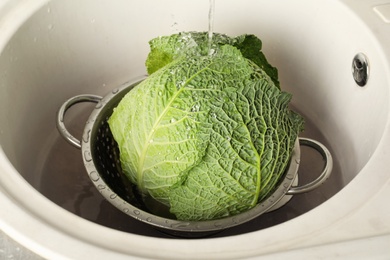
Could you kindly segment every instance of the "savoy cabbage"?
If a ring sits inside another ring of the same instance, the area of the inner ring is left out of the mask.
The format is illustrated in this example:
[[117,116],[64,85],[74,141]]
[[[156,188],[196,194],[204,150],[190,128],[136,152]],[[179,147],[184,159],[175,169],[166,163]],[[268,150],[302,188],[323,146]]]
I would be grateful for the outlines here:
[[170,207],[170,211],[180,220],[201,220],[221,218],[248,210],[270,194],[287,167],[295,141],[304,124],[302,117],[288,108],[291,98],[291,94],[281,91],[277,77],[277,70],[269,64],[261,51],[261,41],[253,35],[245,35],[233,38],[220,34],[215,34],[212,43],[208,42],[207,33],[181,33],[155,38],[150,43],[151,51],[146,62],[147,69],[150,75],[127,94],[115,109],[109,120],[110,129],[119,147],[121,163],[124,173],[137,187],[143,193]]

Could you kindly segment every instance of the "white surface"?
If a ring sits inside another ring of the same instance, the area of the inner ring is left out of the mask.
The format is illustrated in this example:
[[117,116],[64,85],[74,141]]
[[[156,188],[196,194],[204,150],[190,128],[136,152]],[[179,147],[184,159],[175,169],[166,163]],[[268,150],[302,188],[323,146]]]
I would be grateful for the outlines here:
[[389,23],[390,23],[390,4],[387,4],[383,5],[376,6],[372,9],[378,14],[378,16],[382,18],[384,22]]
[[[362,34],[372,37],[361,45],[370,58],[372,67],[371,88],[352,90],[358,101],[357,105],[344,96],[335,94],[338,88],[349,84],[347,79],[339,86],[330,85],[331,91],[321,88],[312,97],[298,96],[296,102],[305,102],[305,106],[315,105],[319,107],[329,105],[329,109],[323,111],[332,113],[315,114],[321,110],[312,110],[311,117],[338,124],[340,132],[345,131],[345,136],[340,134],[339,144],[350,141],[351,151],[344,150],[344,146],[336,147],[336,153],[344,157],[350,151],[356,161],[345,162],[344,169],[351,172],[351,176],[345,176],[346,180],[352,180],[345,188],[321,206],[295,219],[268,229],[237,236],[214,239],[184,240],[159,239],[134,235],[106,228],[77,217],[55,205],[44,197],[20,176],[8,159],[18,162],[20,158],[12,156],[18,152],[11,145],[16,140],[4,140],[3,148],[10,152],[6,155],[0,149],[0,202],[2,206],[0,213],[0,229],[17,241],[45,258],[56,259],[66,258],[75,259],[128,259],[128,256],[152,258],[180,259],[184,258],[211,259],[256,258],[267,255],[277,259],[289,257],[296,260],[305,257],[320,257],[326,259],[356,259],[360,258],[385,259],[389,256],[390,232],[390,207],[386,201],[390,196],[390,176],[388,172],[388,164],[390,153],[389,85],[382,84],[390,81],[389,60],[385,60],[390,54],[390,38],[388,25],[371,8],[384,3],[379,1],[362,1],[346,0],[341,2],[351,7],[348,13],[335,1],[329,1],[321,10],[315,9],[316,1],[296,1],[300,5],[297,21],[290,20],[280,24],[280,30],[288,34],[287,26],[292,26],[295,30],[291,35],[300,35],[299,19],[305,19],[305,10],[317,10],[319,23],[323,28],[304,28],[314,34],[320,29],[323,33],[334,32],[335,39],[329,39],[328,44],[334,43],[334,52],[341,55],[352,54],[360,50],[341,48],[343,42],[336,42],[343,37],[341,27],[352,29],[349,37],[354,37],[359,34],[352,30],[362,30]],[[4,48],[20,25],[41,6],[45,5],[45,1],[11,1],[0,1],[0,30],[1,34],[0,49]],[[373,124],[366,126],[373,133],[364,141],[366,133],[353,113],[359,113]],[[14,78],[15,88],[32,79],[40,81],[25,71],[25,78]],[[318,48],[315,37],[306,37],[308,45],[304,51],[316,53],[314,47]],[[46,25],[47,30],[66,28],[67,24],[59,24],[60,20],[53,20],[59,22]],[[337,28],[325,18],[330,13],[341,20]],[[348,18],[357,16],[355,27],[349,26],[349,22],[341,19],[344,11]],[[10,132],[8,126],[2,125],[0,135],[17,136],[16,132]],[[330,134],[335,132],[334,125],[323,125],[324,132]],[[36,90],[28,90],[30,95],[18,96],[28,102],[29,98],[33,98]],[[354,119],[347,122],[337,122],[337,114]],[[178,18],[184,27],[193,18],[189,17],[182,18],[178,14]],[[81,73],[92,76],[86,64],[82,64]],[[64,43],[58,42],[55,47],[47,45],[47,49],[67,47]],[[352,149],[360,146],[363,141],[368,150]],[[56,12],[55,4],[60,2],[54,1],[49,12]],[[248,22],[248,30],[256,27],[253,22]],[[39,68],[35,68],[35,64],[31,64],[31,71],[39,72]],[[19,111],[2,111],[2,116]],[[216,27],[223,26],[216,15]],[[306,67],[305,61],[310,62],[309,57],[299,61]],[[71,51],[69,55],[58,62],[73,58]],[[28,34],[35,28],[24,28],[24,32]],[[234,13],[241,14],[247,12],[238,8]],[[324,57],[320,64],[332,63]],[[73,22],[80,21],[84,18],[75,16]],[[323,72],[315,77],[326,76],[327,70]],[[295,48],[294,41],[288,45],[291,49]],[[353,170],[361,172],[353,178]],[[48,38],[55,39],[53,35],[42,35]],[[92,62],[91,67],[99,61],[99,57],[95,57],[97,62]],[[95,46],[104,47],[104,43],[95,44]],[[380,122],[375,122],[374,118],[381,118]],[[166,17],[170,24],[172,16]],[[8,86],[0,85],[2,91]],[[249,20],[255,17],[242,16]],[[77,30],[69,21],[72,30]],[[225,0],[226,5],[234,3]],[[72,89],[66,89],[67,93],[71,93]],[[344,67],[338,63],[333,66]],[[348,111],[348,104],[353,106]],[[304,70],[301,76],[305,76]],[[44,6],[46,12],[48,7]]]
[[3,232],[0,229],[0,259],[10,259],[8,260],[16,259],[31,260],[35,260],[44,259],[39,256],[22,246],[21,245],[10,238]]

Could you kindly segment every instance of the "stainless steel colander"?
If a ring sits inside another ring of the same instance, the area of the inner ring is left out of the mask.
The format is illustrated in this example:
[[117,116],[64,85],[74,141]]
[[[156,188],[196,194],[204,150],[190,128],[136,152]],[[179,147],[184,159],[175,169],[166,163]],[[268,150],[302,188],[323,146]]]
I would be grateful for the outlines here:
[[[110,92],[104,97],[89,94],[76,96],[69,99],[60,107],[57,116],[57,127],[61,135],[71,144],[82,151],[82,156],[87,173],[98,190],[110,203],[131,217],[166,231],[181,235],[204,234],[221,230],[244,223],[260,215],[278,208],[288,202],[292,195],[308,192],[320,186],[330,175],[333,164],[331,154],[325,146],[314,140],[306,138],[300,138],[296,140],[288,168],[277,187],[270,196],[251,209],[240,214],[216,220],[200,221],[180,221],[170,214],[168,209],[156,202],[150,201],[145,201],[144,197],[138,191],[136,186],[130,182],[122,172],[118,147],[112,135],[107,122],[113,111],[124,95],[141,81],[128,82]],[[298,170],[300,159],[300,145],[308,146],[318,151],[322,156],[325,162],[324,168],[317,179],[303,186],[296,186]],[[64,124],[64,117],[69,107],[81,102],[93,102],[97,103],[86,124],[81,141],[69,133]]]

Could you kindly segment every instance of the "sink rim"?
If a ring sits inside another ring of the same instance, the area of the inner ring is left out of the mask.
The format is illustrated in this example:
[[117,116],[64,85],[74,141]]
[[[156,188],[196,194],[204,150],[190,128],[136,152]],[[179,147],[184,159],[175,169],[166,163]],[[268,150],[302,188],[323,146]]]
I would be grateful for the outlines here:
[[[0,200],[3,208],[0,219],[0,229],[32,251],[49,258],[64,256],[82,255],[86,252],[96,252],[96,256],[105,257],[132,255],[140,255],[154,258],[162,255],[172,258],[179,258],[185,255],[201,258],[206,256],[216,258],[252,256],[330,243],[337,239],[342,241],[367,236],[357,230],[351,233],[343,233],[337,226],[341,223],[346,223],[353,213],[364,208],[384,189],[389,190],[390,177],[386,170],[386,156],[390,148],[390,135],[386,133],[381,143],[372,158],[357,176],[339,192],[320,206],[287,222],[262,230],[240,235],[209,239],[205,244],[204,239],[192,240],[190,244],[187,239],[165,239],[149,237],[127,233],[102,226],[81,218],[63,209],[47,199],[24,180],[8,160],[3,151],[0,152],[0,172],[5,173],[0,175]],[[366,212],[358,218],[362,219],[374,217],[383,222],[388,219],[386,215]],[[390,234],[390,226],[385,229],[374,229],[370,231],[370,236]],[[353,225],[345,225],[344,229],[353,229]],[[371,172],[376,172],[376,178],[372,178]],[[389,122],[385,129],[390,133]],[[116,244],[111,241],[121,241]],[[258,248],[259,243],[264,246]],[[60,218],[62,223],[57,223]],[[222,254],[219,249],[224,249]],[[46,235],[50,235],[49,241]],[[19,187],[18,191],[13,189]]]

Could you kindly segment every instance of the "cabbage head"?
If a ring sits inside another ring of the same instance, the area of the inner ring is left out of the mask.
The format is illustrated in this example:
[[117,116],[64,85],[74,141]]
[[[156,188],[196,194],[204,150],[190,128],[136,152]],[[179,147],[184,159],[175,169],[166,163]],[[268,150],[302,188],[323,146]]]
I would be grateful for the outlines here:
[[261,41],[253,35],[244,35],[233,38],[215,33],[212,44],[208,42],[207,33],[193,33],[182,33],[156,38],[150,41],[151,50],[146,63],[147,68],[150,75],[135,87],[120,101],[109,120],[110,129],[119,147],[122,170],[141,192],[170,207],[170,211],[180,220],[203,220],[216,219],[241,213],[253,207],[270,194],[288,166],[294,143],[304,124],[302,117],[288,108],[292,95],[280,90],[277,78],[277,70],[269,64],[261,51]]

